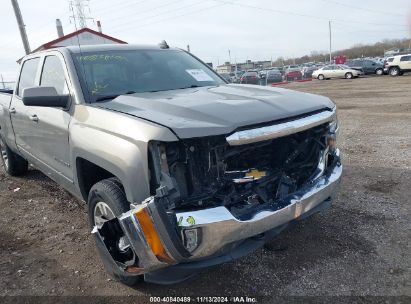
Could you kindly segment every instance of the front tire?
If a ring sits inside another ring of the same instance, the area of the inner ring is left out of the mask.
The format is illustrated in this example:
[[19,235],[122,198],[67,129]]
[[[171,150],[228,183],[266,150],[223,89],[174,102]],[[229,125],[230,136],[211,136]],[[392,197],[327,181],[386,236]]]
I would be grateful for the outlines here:
[[376,75],[380,76],[384,74],[384,73],[383,69],[377,69],[375,72]]
[[28,162],[20,156],[12,151],[7,145],[1,137],[0,138],[0,148],[1,160],[3,164],[4,169],[9,175],[14,176],[20,176],[26,174],[28,170]]
[[345,78],[348,79],[352,79],[353,78],[353,74],[351,72],[347,72],[345,75]]
[[[108,178],[110,179],[103,180],[95,184],[90,191],[88,201],[88,208],[89,220],[91,227],[98,226],[96,227],[102,226],[105,221],[113,219],[130,210],[130,204],[127,200],[122,184],[117,178]],[[118,266],[107,269],[111,275],[121,282],[129,286],[134,286],[142,280],[142,275],[131,276]],[[108,251],[103,251],[98,247],[99,253],[104,261],[110,260],[110,264],[115,263]],[[124,240],[120,241],[117,244],[120,248],[120,242],[124,245]]]
[[318,79],[320,80],[324,80],[325,79],[324,75],[320,74],[319,76],[318,74]]

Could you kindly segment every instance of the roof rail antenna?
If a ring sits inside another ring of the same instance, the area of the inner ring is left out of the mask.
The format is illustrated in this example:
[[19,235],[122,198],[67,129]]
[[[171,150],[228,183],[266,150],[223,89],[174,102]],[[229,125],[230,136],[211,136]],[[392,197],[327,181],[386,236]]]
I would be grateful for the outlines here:
[[165,40],[162,40],[159,45],[161,49],[169,49],[169,46]]

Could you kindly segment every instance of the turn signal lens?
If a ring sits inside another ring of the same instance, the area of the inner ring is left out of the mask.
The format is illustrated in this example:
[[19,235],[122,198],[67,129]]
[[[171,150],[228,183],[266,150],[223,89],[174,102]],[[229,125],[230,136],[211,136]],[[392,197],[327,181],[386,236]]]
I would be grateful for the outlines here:
[[145,237],[152,251],[157,258],[161,261],[168,263],[175,263],[175,260],[169,256],[163,245],[149,213],[146,208],[142,208],[134,214],[140,225],[143,231]]
[[327,139],[327,145],[332,149],[334,149],[336,146],[336,141],[335,136],[329,136]]

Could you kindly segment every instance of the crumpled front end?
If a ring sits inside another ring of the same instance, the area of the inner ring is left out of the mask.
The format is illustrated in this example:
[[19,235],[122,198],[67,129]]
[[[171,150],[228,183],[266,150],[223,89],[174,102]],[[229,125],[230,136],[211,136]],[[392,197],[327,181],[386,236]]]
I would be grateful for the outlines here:
[[189,265],[220,256],[244,243],[247,239],[259,237],[294,220],[302,218],[316,210],[325,202],[331,201],[338,188],[342,173],[339,150],[335,147],[337,128],[335,112],[321,112],[270,126],[259,126],[250,130],[241,130],[226,137],[199,138],[182,142],[164,143],[152,143],[150,147],[151,156],[150,161],[152,196],[140,204],[133,204],[130,211],[111,221],[105,223],[101,229],[94,228],[94,232],[101,244],[107,244],[111,235],[123,236],[127,241],[126,248],[134,253],[133,258],[119,257],[117,249],[106,245],[107,250],[117,265],[130,275],[151,273],[163,268],[179,264]]

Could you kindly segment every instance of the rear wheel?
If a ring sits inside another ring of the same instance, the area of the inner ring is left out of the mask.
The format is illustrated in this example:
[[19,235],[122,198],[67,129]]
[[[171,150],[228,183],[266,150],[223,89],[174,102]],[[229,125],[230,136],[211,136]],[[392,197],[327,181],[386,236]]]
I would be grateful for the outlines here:
[[347,72],[345,75],[345,78],[348,79],[352,79],[353,78],[353,74],[351,72]]
[[[88,201],[88,209],[89,219],[91,227],[97,226],[97,228],[101,228],[105,222],[113,219],[130,210],[130,203],[127,201],[122,184],[117,178],[109,178],[95,184],[90,191]],[[135,285],[142,280],[142,275],[133,275],[126,272],[116,264],[110,253],[106,250],[102,250],[98,245],[98,250],[104,262],[109,273],[122,283],[131,286]],[[107,243],[110,242],[111,246],[116,253],[116,255],[121,255],[126,261],[136,261],[138,258],[134,256],[134,254],[126,237],[121,237],[105,240]]]
[[379,76],[384,74],[384,73],[383,69],[377,69],[375,72],[376,75],[380,75]]
[[397,67],[393,67],[391,68],[390,68],[389,72],[390,76],[391,76],[395,77],[400,75],[400,69]]
[[324,75],[320,74],[319,76],[318,74],[318,79],[320,80],[324,80],[325,79]]
[[3,165],[4,168],[6,172],[7,173],[12,176],[20,176],[26,174],[28,170],[28,162],[20,156],[13,152],[7,145],[1,137],[0,138],[0,148],[1,158]]

